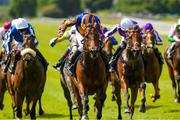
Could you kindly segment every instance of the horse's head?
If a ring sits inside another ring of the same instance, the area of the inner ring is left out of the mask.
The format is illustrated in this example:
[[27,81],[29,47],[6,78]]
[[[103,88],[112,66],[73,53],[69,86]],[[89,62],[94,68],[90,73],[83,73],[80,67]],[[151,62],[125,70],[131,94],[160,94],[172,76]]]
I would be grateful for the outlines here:
[[102,46],[102,41],[100,40],[100,36],[97,30],[92,24],[88,24],[86,27],[85,32],[84,38],[85,36],[83,43],[83,48],[85,52],[89,53],[90,57],[93,58],[97,58],[98,54],[98,53],[100,50]]
[[109,37],[105,39],[103,43],[104,43],[103,49],[108,56],[110,58],[112,55],[113,44],[111,39],[113,38]]
[[141,37],[140,30],[139,29],[135,27],[136,28],[131,29],[125,32],[127,32],[127,49],[132,52],[133,52],[134,57],[135,56],[139,54],[137,53],[140,53],[141,49],[142,35]]
[[34,51],[35,47],[35,42],[34,44],[35,37],[32,35],[31,35],[27,34],[29,35],[24,35],[23,38],[23,48],[24,48],[21,52],[21,54],[23,58],[23,59],[25,62],[25,63],[29,64],[35,57],[36,56],[36,52]]
[[153,32],[153,30],[148,30],[146,31],[145,32],[143,38],[143,43],[145,48],[147,49],[152,48],[155,44],[155,38],[156,40],[155,35]]

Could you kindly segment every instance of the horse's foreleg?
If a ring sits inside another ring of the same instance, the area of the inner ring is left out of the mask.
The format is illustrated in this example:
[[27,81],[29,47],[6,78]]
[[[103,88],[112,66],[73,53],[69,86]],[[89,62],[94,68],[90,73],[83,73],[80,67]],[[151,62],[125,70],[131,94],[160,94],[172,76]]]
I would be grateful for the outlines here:
[[180,77],[178,77],[177,81],[178,89],[178,93],[177,102],[180,103]]
[[106,89],[99,89],[96,96],[96,101],[94,107],[95,107],[96,115],[96,119],[99,120],[101,119],[102,115],[102,108],[104,104],[104,102],[106,98],[106,92],[105,94]]
[[61,85],[63,89],[64,95],[68,104],[69,108],[70,119],[72,119],[72,103],[70,93],[66,85],[64,85],[66,84],[61,81]]
[[121,91],[120,86],[116,81],[115,88],[115,93],[117,100],[116,98],[116,102],[118,106],[118,120],[121,120],[122,119],[121,110],[121,103],[122,105],[121,98],[121,93],[120,89]]
[[158,99],[160,98],[160,92],[159,94],[160,89],[159,86],[159,81],[158,80],[152,83],[154,88],[155,94],[153,95],[151,95],[151,100],[154,102]]
[[88,103],[89,101],[88,96],[86,93],[79,95],[81,96],[82,108],[82,120],[84,120],[88,119],[88,113],[89,107]]
[[33,99],[33,103],[30,111],[30,115],[31,119],[36,119],[36,106],[37,102],[40,97],[41,96],[35,96]]
[[140,87],[136,86],[133,86],[131,89],[131,103],[130,108],[131,110],[130,115],[130,119],[132,120],[132,119],[134,112],[134,105],[137,98],[138,92],[138,88]]
[[24,96],[19,93],[16,92],[15,95],[16,103],[17,107],[17,111],[16,109],[17,113],[16,114],[17,118],[20,118],[21,120],[22,116],[22,107],[24,99]]
[[[146,110],[146,106],[145,105],[146,101],[145,92],[146,88],[146,84],[144,82],[140,84],[141,93],[142,99],[141,100],[141,104],[139,108],[140,113],[141,112],[145,112]],[[132,98],[131,97],[131,99],[132,99]]]
[[39,99],[39,115],[43,115],[44,113],[41,102],[41,98],[42,94]]
[[125,113],[130,113],[129,102],[129,100],[130,96],[128,92],[128,88],[126,88],[124,92],[125,99],[126,103]]
[[26,109],[24,109],[25,115],[27,116],[30,112],[29,106],[30,104],[30,100],[28,96],[26,96]]

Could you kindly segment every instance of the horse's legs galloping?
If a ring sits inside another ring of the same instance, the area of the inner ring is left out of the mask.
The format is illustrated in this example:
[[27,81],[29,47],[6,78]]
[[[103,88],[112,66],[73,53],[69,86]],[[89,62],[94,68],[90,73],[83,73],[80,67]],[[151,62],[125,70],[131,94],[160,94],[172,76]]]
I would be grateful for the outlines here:
[[42,94],[39,99],[39,115],[43,115],[44,113],[41,102],[41,98]]
[[177,95],[178,93],[177,98],[177,102],[180,103],[180,76],[178,76],[177,79],[177,84],[178,88]]
[[97,120],[101,119],[102,115],[102,108],[104,104],[105,98],[106,100],[106,93],[105,92],[106,90],[102,88],[98,90],[96,94],[98,94],[96,96],[96,100],[94,105],[96,113],[96,118]]
[[82,120],[87,120],[88,118],[88,112],[89,108],[88,101],[89,103],[88,95],[85,93],[84,93],[79,96],[81,96],[82,108]]
[[22,107],[24,99],[24,96],[19,93],[15,92],[16,106],[17,107],[16,112],[16,117],[18,118],[22,118]]
[[128,88],[126,88],[124,92],[125,100],[126,100],[126,104],[125,113],[130,113],[129,102],[129,100],[130,96],[128,92]]
[[140,88],[136,85],[137,86],[133,86],[131,89],[131,100],[130,111],[131,109],[130,114],[130,119],[132,120],[132,119],[134,112],[134,105],[137,98],[138,92],[138,88]]
[[61,85],[63,89],[64,95],[68,104],[69,108],[70,119],[72,119],[72,103],[69,90],[68,89],[66,85],[65,86],[65,82],[64,84],[62,80],[61,82]]
[[117,100],[116,98],[116,102],[118,106],[118,120],[121,120],[122,119],[121,110],[121,103],[122,105],[121,98],[121,93],[120,89],[121,91],[120,86],[119,84],[116,80],[114,85],[115,89],[115,93]]
[[30,111],[30,115],[31,119],[36,119],[36,106],[37,102],[40,97],[38,94],[37,97],[36,95],[33,99],[33,102],[32,107]]
[[145,112],[146,110],[146,106],[145,105],[146,101],[145,92],[146,88],[146,84],[144,82],[140,84],[141,93],[142,99],[141,100],[141,104],[139,108],[140,113],[141,112]]
[[159,81],[158,80],[152,83],[154,88],[155,94],[152,96],[151,97],[152,101],[154,102],[158,99],[160,98],[160,93],[159,92],[160,90],[159,85]]
[[26,117],[30,112],[29,106],[30,104],[30,100],[29,96],[26,96],[26,109],[24,110]]

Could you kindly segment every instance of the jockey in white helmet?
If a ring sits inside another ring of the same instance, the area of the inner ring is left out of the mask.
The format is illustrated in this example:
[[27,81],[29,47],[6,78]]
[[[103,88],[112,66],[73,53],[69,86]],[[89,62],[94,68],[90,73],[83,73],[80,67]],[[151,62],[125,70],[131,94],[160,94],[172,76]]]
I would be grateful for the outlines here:
[[123,50],[126,46],[126,38],[128,37],[127,32],[129,30],[133,28],[139,29],[140,31],[140,28],[137,22],[131,19],[127,18],[123,18],[120,23],[121,24],[118,24],[109,31],[104,34],[105,38],[110,36],[117,32],[118,30],[118,33],[122,36],[122,40],[119,47],[117,49],[114,54],[111,58],[110,63],[109,61],[110,67],[109,71],[111,72],[115,72],[115,64],[117,59],[121,54]]
[[[12,48],[11,47],[12,40],[16,40],[15,41],[17,45],[17,48],[18,50],[22,50],[23,49],[22,45],[23,41],[23,35],[28,34],[30,34],[34,36],[35,38],[35,46],[39,45],[38,44],[38,40],[36,38],[34,30],[31,24],[27,22],[27,20],[23,18],[20,18],[16,19],[13,23],[13,24],[10,29],[6,32],[5,37],[5,48],[9,59],[11,51]],[[47,61],[45,59],[37,49],[36,50],[38,57],[42,63],[45,67],[46,70],[47,67]],[[11,69],[11,73],[14,74],[15,67],[19,57],[20,56],[20,52],[16,52],[18,53],[15,56],[14,64],[13,64]],[[8,66],[9,63],[7,62],[5,69],[3,71],[4,74],[6,74]]]

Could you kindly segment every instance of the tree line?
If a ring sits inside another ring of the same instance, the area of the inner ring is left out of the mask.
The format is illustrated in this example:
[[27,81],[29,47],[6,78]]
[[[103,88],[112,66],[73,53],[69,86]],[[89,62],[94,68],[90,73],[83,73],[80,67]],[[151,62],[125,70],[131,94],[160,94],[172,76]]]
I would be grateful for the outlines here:
[[33,17],[39,15],[49,17],[65,17],[77,14],[81,12],[86,10],[90,10],[91,12],[95,12],[97,11],[106,9],[111,11],[127,13],[132,13],[132,12],[136,13],[140,12],[151,13],[157,14],[156,13],[164,14],[162,13],[176,14],[180,14],[180,10],[179,8],[180,4],[180,0],[10,0],[11,6],[10,5],[10,10],[9,12],[12,17],[23,17],[21,16]]

